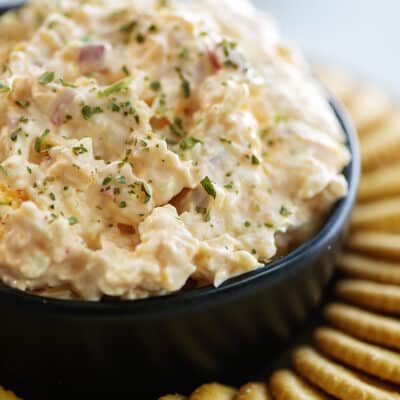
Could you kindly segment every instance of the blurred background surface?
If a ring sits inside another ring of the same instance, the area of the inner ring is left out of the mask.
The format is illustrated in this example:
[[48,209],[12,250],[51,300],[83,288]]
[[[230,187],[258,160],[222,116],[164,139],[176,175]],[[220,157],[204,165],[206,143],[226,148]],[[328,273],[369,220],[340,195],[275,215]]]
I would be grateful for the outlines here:
[[277,19],[284,37],[296,42],[315,60],[342,66],[353,71],[362,78],[365,77],[398,94],[400,93],[400,46],[398,40],[400,36],[400,0],[252,0],[256,5],[267,10]]
[[[396,93],[400,93],[400,59],[398,39],[400,35],[400,0],[251,0],[259,7],[268,11],[277,19],[284,37],[299,44],[313,60],[341,66],[351,70],[361,77],[365,77],[379,84]],[[22,0],[0,0],[0,6],[13,3],[18,4]]]

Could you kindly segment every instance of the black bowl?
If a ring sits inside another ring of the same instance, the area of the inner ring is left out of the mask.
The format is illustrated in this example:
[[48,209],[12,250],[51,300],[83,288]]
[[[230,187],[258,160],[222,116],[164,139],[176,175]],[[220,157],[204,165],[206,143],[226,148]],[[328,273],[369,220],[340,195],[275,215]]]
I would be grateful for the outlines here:
[[227,382],[238,382],[268,364],[268,360],[287,343],[296,328],[305,321],[310,311],[319,304],[322,293],[333,272],[335,260],[357,194],[360,161],[356,136],[344,112],[334,100],[330,102],[343,129],[353,158],[345,172],[349,183],[349,194],[338,203],[317,235],[288,255],[264,268],[233,279],[218,288],[209,287],[169,296],[136,301],[125,301],[110,303],[54,300],[34,296],[5,287],[0,286],[0,313],[1,317],[0,338],[0,378],[2,384],[20,390],[20,394],[29,400],[36,398],[79,398],[97,393],[130,393],[132,399],[155,399],[159,395],[174,391],[186,391],[207,380],[221,380]]

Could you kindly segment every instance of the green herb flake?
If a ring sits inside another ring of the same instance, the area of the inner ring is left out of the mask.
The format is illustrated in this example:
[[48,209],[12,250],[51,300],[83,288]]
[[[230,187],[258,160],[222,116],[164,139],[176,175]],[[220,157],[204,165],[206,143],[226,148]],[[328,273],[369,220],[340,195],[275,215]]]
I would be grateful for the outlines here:
[[181,118],[177,117],[173,120],[175,121],[171,124],[170,123],[170,128],[171,132],[177,136],[182,137],[186,135],[186,132],[183,127],[183,122]]
[[191,94],[191,87],[190,83],[185,77],[181,69],[182,68],[177,67],[176,70],[176,71],[178,74],[181,81],[181,87],[185,98],[190,98]]
[[119,208],[121,208],[122,209],[127,207],[127,203],[125,201],[121,201],[119,204]]
[[63,79],[60,79],[60,82],[63,87],[74,88],[78,88],[78,86],[74,85],[70,83],[69,83]]
[[288,217],[293,213],[287,208],[288,207],[282,206],[280,210],[280,215],[282,215],[284,217]]
[[151,194],[144,183],[141,184],[141,189],[145,196],[144,199],[144,203],[146,204],[150,201],[151,197]]
[[72,150],[73,154],[77,156],[83,154],[83,153],[87,153],[88,151],[84,145],[82,144],[78,145],[80,146],[76,146],[72,148]]
[[122,72],[127,76],[131,75],[130,74],[130,72],[127,66],[125,65],[121,67]]
[[117,182],[121,184],[126,184],[126,177],[124,176],[120,176],[117,178]]
[[29,174],[32,174],[32,170],[28,165],[26,168]]
[[152,81],[150,85],[150,89],[154,91],[155,92],[156,92],[160,91],[162,87],[160,82],[158,81]]
[[103,112],[103,110],[99,107],[98,106],[92,107],[88,106],[90,105],[85,105],[82,109],[82,114],[85,120],[89,120],[93,115],[98,114]]
[[55,74],[55,73],[51,71],[48,71],[44,73],[38,78],[38,82],[43,85],[46,85],[50,83],[54,80]]
[[119,30],[122,33],[130,33],[136,28],[138,24],[137,20],[133,20],[121,26]]
[[48,147],[46,147],[45,148],[44,143],[47,137],[50,133],[50,129],[46,129],[42,134],[41,136],[36,138],[34,146],[35,151],[39,153],[48,149]]
[[232,141],[224,137],[220,137],[219,139],[221,143],[232,144]]
[[251,158],[252,165],[260,165],[260,160],[253,154]]
[[183,150],[188,150],[193,148],[197,143],[203,144],[203,141],[200,140],[193,137],[188,137],[184,139],[183,139],[180,144],[180,148]]
[[51,192],[49,195],[49,198],[53,201],[57,200],[56,199],[55,194]]
[[205,191],[212,197],[215,199],[217,194],[217,193],[213,184],[208,176],[207,176],[200,182]]
[[275,124],[279,124],[283,122],[286,122],[287,121],[287,117],[283,115],[277,114],[274,119],[275,123]]
[[10,134],[10,137],[11,141],[16,142],[18,138],[19,133],[23,132],[22,131],[22,130],[23,129],[19,128],[15,130]]
[[158,105],[156,112],[156,114],[161,115],[159,114],[164,114],[166,113],[168,109],[166,101],[166,95],[164,94],[162,94],[159,100]]
[[103,186],[105,186],[109,185],[112,181],[112,178],[113,177],[109,176],[105,178],[104,179],[102,183]]
[[107,97],[113,94],[118,93],[124,90],[125,89],[129,88],[129,86],[133,80],[133,78],[126,78],[117,82],[101,91],[98,92],[98,97],[103,98],[103,97]]
[[0,82],[0,93],[6,93],[10,91],[11,90],[9,86],[2,82]]
[[179,58],[184,60],[188,60],[189,58],[189,49],[186,47],[184,47],[179,54]]
[[8,176],[8,172],[4,166],[0,164],[0,169],[4,176]]
[[244,225],[247,229],[248,228],[251,226],[251,222],[249,221],[245,221]]
[[144,36],[142,33],[138,33],[136,36],[136,42],[140,44],[143,44],[146,40],[145,34]]
[[26,109],[30,106],[30,102],[25,100],[19,100],[15,101],[15,104],[22,108]]
[[233,182],[228,183],[230,184],[226,184],[225,183],[224,188],[229,190],[233,189],[234,185],[233,186]]
[[72,226],[78,224],[78,222],[79,222],[77,217],[75,216],[70,216],[68,219],[69,224]]

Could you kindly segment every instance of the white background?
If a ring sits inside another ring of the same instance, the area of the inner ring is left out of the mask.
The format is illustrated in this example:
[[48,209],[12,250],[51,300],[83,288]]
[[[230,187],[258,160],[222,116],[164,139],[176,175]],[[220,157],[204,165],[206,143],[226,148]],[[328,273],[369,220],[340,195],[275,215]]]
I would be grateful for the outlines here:
[[[371,79],[400,94],[400,0],[252,0],[259,6],[271,12],[278,20],[282,32],[285,37],[298,43],[309,55],[315,59],[348,67],[362,77]],[[12,2],[17,2],[21,0],[0,0],[0,5]]]

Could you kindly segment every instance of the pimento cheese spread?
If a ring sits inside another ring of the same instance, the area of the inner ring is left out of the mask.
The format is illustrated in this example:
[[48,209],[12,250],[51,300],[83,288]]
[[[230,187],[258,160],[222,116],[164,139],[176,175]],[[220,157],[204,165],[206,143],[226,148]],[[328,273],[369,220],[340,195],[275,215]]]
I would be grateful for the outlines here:
[[0,27],[0,280],[11,287],[43,295],[98,300],[105,296],[134,299],[180,291],[189,282],[219,285],[228,279],[260,267],[309,238],[317,231],[335,202],[346,194],[347,184],[342,172],[350,159],[343,134],[322,92],[299,53],[282,42],[271,20],[255,9],[245,0],[209,0],[173,3],[147,0],[33,0],[24,9],[2,16]]

